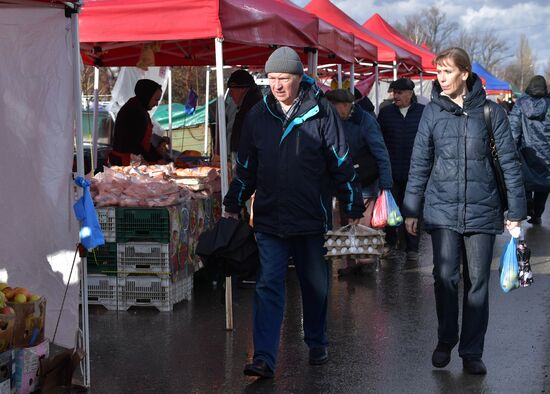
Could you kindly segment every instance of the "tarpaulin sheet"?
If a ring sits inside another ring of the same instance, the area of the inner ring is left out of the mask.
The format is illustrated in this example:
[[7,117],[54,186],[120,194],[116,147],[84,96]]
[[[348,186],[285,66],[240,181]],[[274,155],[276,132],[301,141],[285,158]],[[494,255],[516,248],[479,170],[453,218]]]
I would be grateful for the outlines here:
[[[43,296],[47,299],[45,336],[52,338],[78,238],[78,225],[72,211],[75,196],[72,181],[74,138],[73,69],[71,20],[65,17],[63,9],[47,8],[3,7],[0,12],[0,53],[9,55],[0,56],[0,84],[2,88],[0,98],[0,129],[3,137],[0,146],[0,185],[2,192],[0,203],[0,277],[14,287],[26,287],[31,293]],[[78,272],[75,267],[56,338],[56,344],[73,347],[78,326]]]

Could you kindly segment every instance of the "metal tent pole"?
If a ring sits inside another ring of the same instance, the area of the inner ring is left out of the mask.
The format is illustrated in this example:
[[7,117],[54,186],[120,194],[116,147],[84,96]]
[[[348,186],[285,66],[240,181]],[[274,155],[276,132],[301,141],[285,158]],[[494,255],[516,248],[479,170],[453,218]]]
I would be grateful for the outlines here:
[[92,157],[91,170],[93,175],[97,166],[97,155],[98,133],[98,128],[99,118],[98,114],[99,108],[99,68],[94,66],[94,101],[93,118],[92,141]]
[[354,93],[355,87],[354,78],[354,68],[355,64],[353,63],[351,63],[350,66],[350,89],[351,93]]
[[167,71],[168,81],[168,124],[169,128],[168,132],[170,141],[170,158],[173,159],[173,140],[172,119],[172,115],[173,117],[172,110],[172,75],[171,70],[169,67]]
[[342,87],[342,68],[341,64],[338,64],[337,66],[337,70],[338,76],[337,74],[338,85],[338,89],[341,89]]
[[375,110],[377,114],[379,113],[380,97],[379,75],[379,67],[378,63],[374,63],[375,75],[375,79],[374,83],[375,85]]
[[[71,26],[73,42],[72,44],[73,54],[73,93],[75,116],[76,149],[77,163],[77,175],[84,176],[84,165],[83,142],[81,100],[82,93],[81,88],[80,61],[79,32],[78,12],[71,13]],[[90,363],[89,340],[88,292],[87,285],[87,261],[84,256],[81,260],[81,270],[82,276],[80,281],[82,298],[81,319],[81,326],[83,337],[83,345],[85,354],[83,362],[83,383],[85,387],[90,387]],[[82,189],[78,188],[78,194],[82,196]]]
[[398,68],[397,63],[394,59],[393,64],[393,79],[394,81],[397,80],[398,74]]
[[204,151],[205,157],[208,153],[208,149],[209,127],[209,101],[210,79],[210,66],[206,66],[206,75],[205,108],[205,112],[204,135]]
[[420,96],[423,96],[423,73],[421,70],[419,74],[420,78],[419,80],[420,86]]
[[[216,70],[217,96],[218,121],[219,137],[220,162],[221,172],[221,189],[222,199],[228,191],[228,163],[227,150],[226,119],[225,110],[224,89],[223,66],[223,38],[215,38]],[[226,330],[233,330],[232,294],[232,286],[231,277],[226,277],[225,287],[226,325]]]

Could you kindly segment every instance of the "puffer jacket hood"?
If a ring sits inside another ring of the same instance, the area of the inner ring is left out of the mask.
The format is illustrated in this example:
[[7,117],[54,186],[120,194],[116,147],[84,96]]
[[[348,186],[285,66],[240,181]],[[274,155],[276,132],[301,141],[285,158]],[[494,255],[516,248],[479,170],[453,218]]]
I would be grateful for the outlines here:
[[535,120],[543,121],[546,115],[548,108],[548,99],[544,97],[536,97],[526,96],[517,103],[520,107],[522,112],[528,119]]
[[486,93],[484,89],[480,78],[474,73],[472,73],[472,77],[467,82],[468,92],[464,99],[464,103],[462,108],[447,97],[441,94],[442,93],[442,89],[438,81],[434,81],[431,98],[432,101],[444,110],[453,114],[459,116],[471,109],[482,107],[486,100]]
[[526,215],[525,193],[518,156],[504,109],[494,102],[487,100],[479,77],[474,74],[468,83],[468,92],[465,97],[463,109],[448,97],[442,95],[440,85],[435,81],[431,101],[424,110],[414,145],[406,192],[402,212],[406,217],[423,217],[425,229],[429,231],[434,229],[443,228],[462,233],[484,233],[495,234],[503,231],[504,218],[495,175],[491,162],[488,133],[484,115],[484,106],[486,102],[492,111],[491,120],[499,161],[504,174],[508,206],[507,219],[513,221],[523,220]]

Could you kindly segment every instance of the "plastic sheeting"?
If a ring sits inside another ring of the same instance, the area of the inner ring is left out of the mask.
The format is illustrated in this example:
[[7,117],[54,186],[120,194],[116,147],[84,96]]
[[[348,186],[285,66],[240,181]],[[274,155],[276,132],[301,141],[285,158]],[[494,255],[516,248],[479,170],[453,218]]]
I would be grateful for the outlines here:
[[[0,147],[0,183],[2,191],[0,202],[0,269],[5,269],[10,285],[28,288],[33,293],[41,295],[47,298],[46,336],[52,338],[69,274],[78,237],[78,225],[71,210],[75,197],[72,181],[74,104],[73,99],[72,43],[70,19],[65,17],[63,9],[3,7],[0,13],[0,69],[4,71],[0,75],[0,128],[3,138]],[[78,271],[75,266],[55,342],[64,346],[73,346],[78,325]]]

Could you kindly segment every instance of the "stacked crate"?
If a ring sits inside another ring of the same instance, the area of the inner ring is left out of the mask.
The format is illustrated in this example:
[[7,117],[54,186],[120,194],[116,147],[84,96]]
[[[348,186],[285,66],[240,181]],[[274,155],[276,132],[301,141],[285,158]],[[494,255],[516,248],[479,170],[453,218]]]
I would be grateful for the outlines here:
[[[126,310],[134,306],[152,306],[162,311],[171,311],[174,304],[185,299],[190,299],[192,294],[193,276],[192,272],[177,272],[179,265],[170,265],[170,252],[178,240],[171,239],[171,230],[178,235],[181,230],[166,208],[149,208],[107,207],[97,209],[99,222],[105,237],[106,244],[88,253],[88,296],[89,304],[99,304],[110,310]],[[186,208],[178,207],[174,212],[179,212]]]

